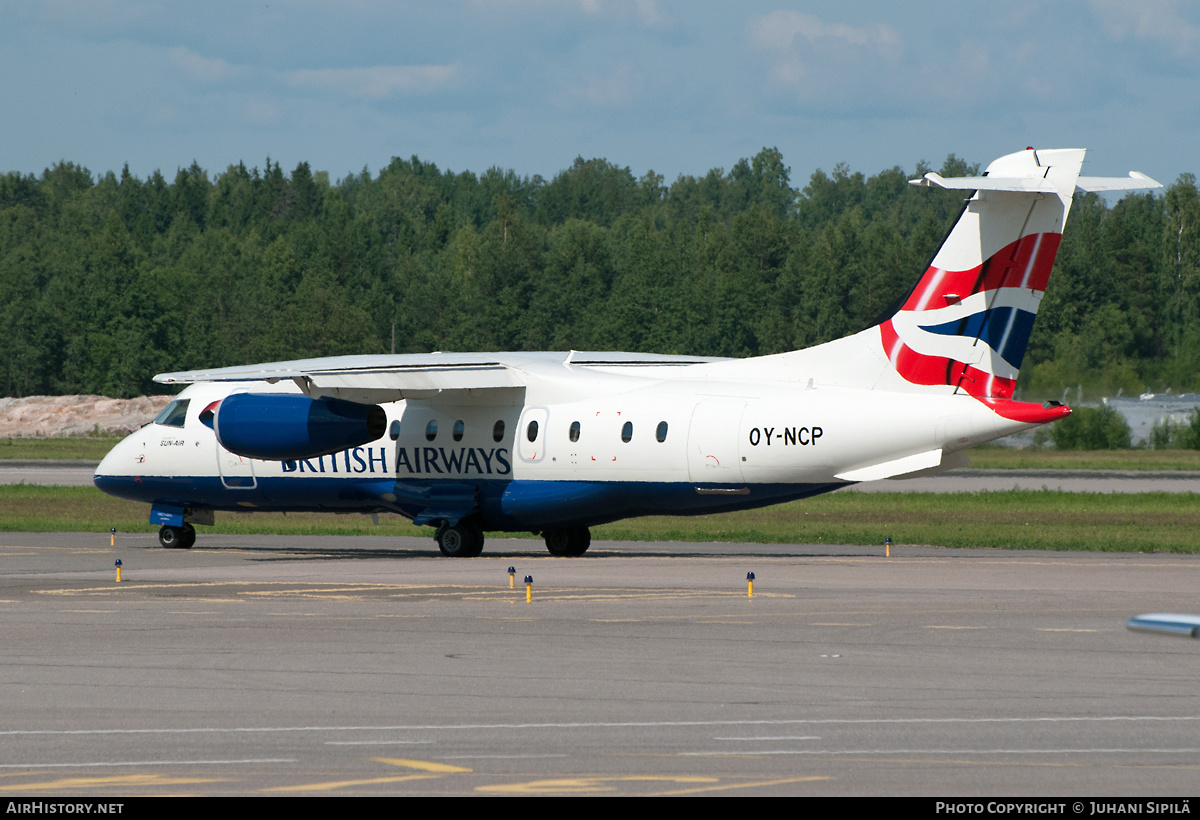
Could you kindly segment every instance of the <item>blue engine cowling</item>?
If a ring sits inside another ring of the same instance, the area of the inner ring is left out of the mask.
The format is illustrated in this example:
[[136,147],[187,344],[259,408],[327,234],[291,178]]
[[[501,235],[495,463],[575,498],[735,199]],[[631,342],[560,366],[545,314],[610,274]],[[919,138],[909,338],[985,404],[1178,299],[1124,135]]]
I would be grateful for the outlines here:
[[306,459],[360,446],[380,438],[386,432],[387,420],[382,407],[328,398],[314,400],[302,395],[237,393],[223,398],[212,417],[212,426],[220,443],[230,452],[246,457],[268,460]]

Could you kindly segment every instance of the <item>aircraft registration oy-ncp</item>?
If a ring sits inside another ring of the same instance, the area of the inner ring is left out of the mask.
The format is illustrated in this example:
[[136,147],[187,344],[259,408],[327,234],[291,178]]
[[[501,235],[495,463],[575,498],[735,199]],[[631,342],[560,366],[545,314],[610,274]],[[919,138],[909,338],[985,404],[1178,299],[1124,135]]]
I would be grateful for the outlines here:
[[633,516],[698,514],[753,508],[824,493],[858,482],[928,475],[964,465],[969,447],[1062,418],[1071,412],[1067,406],[1013,401],[1014,386],[1075,191],[1118,191],[1162,187],[1141,173],[1122,178],[1081,177],[1084,149],[1027,150],[995,159],[982,177],[944,178],[931,172],[913,184],[970,191],[961,215],[910,295],[890,318],[860,333],[803,350],[746,359],[593,352],[448,353],[346,356],[162,374],[158,383],[190,385],[153,421],[119,443],[96,469],[95,485],[108,494],[149,503],[163,547],[190,547],[198,524],[212,524],[215,511],[323,511],[401,514],[419,525],[434,525],[441,552],[455,556],[479,555],[487,532],[538,532],[554,555],[581,555],[591,543],[589,527]]

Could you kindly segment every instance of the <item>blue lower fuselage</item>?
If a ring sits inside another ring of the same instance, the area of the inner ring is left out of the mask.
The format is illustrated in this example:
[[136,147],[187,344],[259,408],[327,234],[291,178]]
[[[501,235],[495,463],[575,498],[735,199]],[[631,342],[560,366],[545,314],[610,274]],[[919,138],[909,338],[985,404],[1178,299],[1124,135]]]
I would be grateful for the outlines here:
[[111,495],[160,507],[188,508],[220,511],[394,512],[423,523],[442,517],[436,514],[440,504],[448,510],[474,509],[486,531],[538,531],[554,528],[597,525],[629,517],[664,514],[693,515],[755,508],[816,495],[843,487],[846,483],[702,485],[692,483],[506,480],[483,480],[468,482],[418,481],[387,479],[258,477],[253,487],[231,487],[218,476],[95,476],[96,487]]

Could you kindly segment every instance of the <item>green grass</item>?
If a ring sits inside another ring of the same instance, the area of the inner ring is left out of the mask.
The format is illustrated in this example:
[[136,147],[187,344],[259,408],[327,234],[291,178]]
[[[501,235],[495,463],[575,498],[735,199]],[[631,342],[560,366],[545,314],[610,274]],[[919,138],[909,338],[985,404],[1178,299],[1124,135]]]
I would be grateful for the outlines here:
[[[961,494],[837,493],[759,510],[697,517],[645,517],[593,528],[596,539],[711,541],[774,543],[881,544],[889,535],[895,544],[1022,549],[1125,551],[1200,553],[1200,497],[1191,493],[1095,494],[1015,490]],[[0,486],[0,531],[105,531],[114,526],[121,532],[151,532],[147,505],[111,498],[90,487]],[[362,515],[247,513],[218,515],[215,528],[200,527],[200,533],[260,534],[432,536],[431,528],[417,528],[398,516],[381,516],[379,527]]]
[[79,459],[99,462],[123,436],[80,436],[78,437],[36,437],[0,438],[0,459],[29,460],[56,459]]
[[1014,490],[995,492],[947,494],[917,493],[836,493],[766,509],[695,518],[644,518],[595,528],[597,538],[659,539],[849,544],[882,544],[888,536],[897,544],[1024,549],[1171,552],[1200,552],[1200,498],[1193,494],[1110,494]]
[[996,446],[985,446],[967,451],[973,467],[983,469],[1013,469],[1112,470],[1133,471],[1152,470],[1175,471],[1200,471],[1200,450],[1116,450],[1090,451],[1061,451],[1050,449],[1019,449]]

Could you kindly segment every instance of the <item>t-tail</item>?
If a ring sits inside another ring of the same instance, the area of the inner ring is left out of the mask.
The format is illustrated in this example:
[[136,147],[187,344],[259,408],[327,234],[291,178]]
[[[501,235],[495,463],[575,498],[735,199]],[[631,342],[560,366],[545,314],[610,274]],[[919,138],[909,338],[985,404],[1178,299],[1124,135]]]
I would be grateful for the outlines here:
[[967,394],[991,404],[1011,400],[1038,308],[1048,282],[1075,191],[1114,191],[1162,187],[1158,183],[1134,171],[1126,178],[1080,177],[1084,149],[1026,150],[995,159],[981,177],[944,178],[933,172],[911,184],[974,191],[928,269],[899,310],[878,327],[880,343],[894,373],[910,385]]

